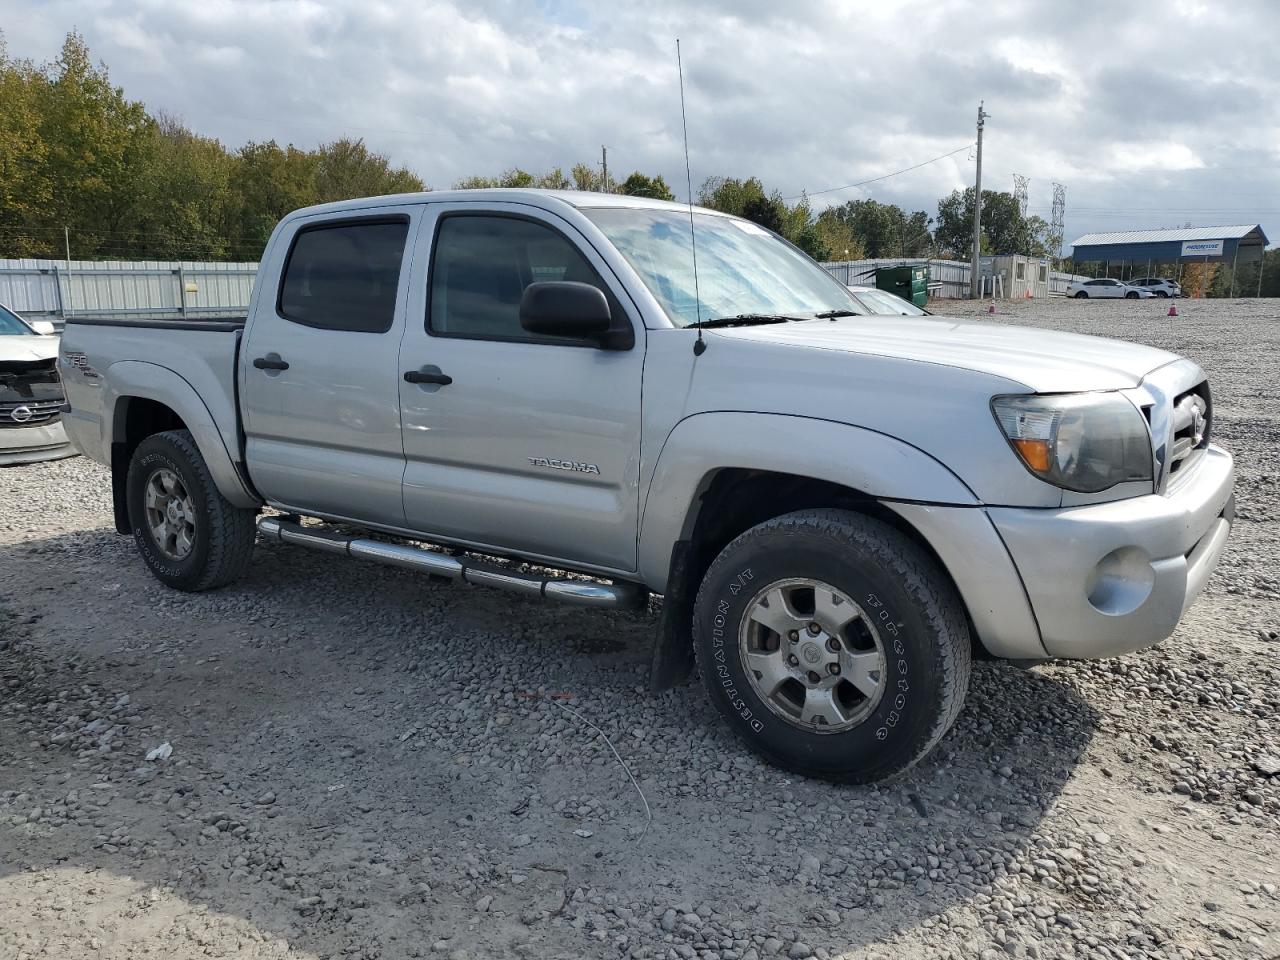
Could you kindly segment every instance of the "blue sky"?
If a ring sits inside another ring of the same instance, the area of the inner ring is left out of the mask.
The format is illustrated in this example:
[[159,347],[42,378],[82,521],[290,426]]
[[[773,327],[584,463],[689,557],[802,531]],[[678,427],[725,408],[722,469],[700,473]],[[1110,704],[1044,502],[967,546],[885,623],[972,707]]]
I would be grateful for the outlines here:
[[[1067,187],[1066,240],[1093,231],[1260,221],[1273,242],[1280,239],[1280,85],[1273,45],[1280,32],[1280,4],[1264,0],[1146,4],[1003,2],[840,3],[815,0],[714,0],[628,4],[580,0],[197,0],[0,0],[0,17],[11,55],[43,60],[55,57],[64,33],[76,27],[129,95],[233,146],[265,138],[307,146],[344,135],[359,136],[439,189],[466,175],[520,166],[534,171],[597,159],[607,143],[612,173],[659,172],[683,194],[674,37],[683,39],[694,186],[708,175],[758,176],[788,197],[890,173],[969,144],[979,98],[989,109],[983,185],[1011,191],[1014,172],[1030,177],[1030,211],[1048,217],[1053,180]],[[971,153],[964,149],[943,161],[861,188],[814,195],[815,205],[868,197],[934,213],[938,198],[973,181]]]

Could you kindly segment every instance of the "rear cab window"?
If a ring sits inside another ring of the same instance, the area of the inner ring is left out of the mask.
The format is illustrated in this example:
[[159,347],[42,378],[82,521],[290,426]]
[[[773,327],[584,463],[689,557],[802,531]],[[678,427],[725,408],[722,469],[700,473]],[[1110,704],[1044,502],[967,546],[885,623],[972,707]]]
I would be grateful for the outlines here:
[[277,313],[288,321],[320,329],[383,334],[392,327],[409,222],[405,216],[327,222],[301,228],[295,235],[285,265],[278,294]]

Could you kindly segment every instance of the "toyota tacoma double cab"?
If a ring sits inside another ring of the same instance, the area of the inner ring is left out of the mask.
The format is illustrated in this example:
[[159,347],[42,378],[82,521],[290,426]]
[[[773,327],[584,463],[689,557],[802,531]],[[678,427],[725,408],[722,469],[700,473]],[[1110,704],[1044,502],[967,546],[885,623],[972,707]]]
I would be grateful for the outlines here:
[[1233,458],[1210,440],[1214,412],[1205,373],[1191,360],[1134,343],[941,317],[869,316],[845,287],[776,234],[735,216],[636,197],[530,190],[482,190],[375,197],[302,209],[285,217],[268,240],[246,317],[209,320],[70,320],[60,346],[68,433],[79,451],[110,466],[116,524],[160,581],[188,592],[221,587],[246,572],[256,537],[584,607],[635,608],[662,594],[650,685],[663,690],[696,667],[714,704],[745,742],[773,762],[804,774],[857,783],[885,778],[912,766],[940,740],[962,708],[974,656],[1024,662],[1123,655],[1166,639],[1219,562],[1233,518]]

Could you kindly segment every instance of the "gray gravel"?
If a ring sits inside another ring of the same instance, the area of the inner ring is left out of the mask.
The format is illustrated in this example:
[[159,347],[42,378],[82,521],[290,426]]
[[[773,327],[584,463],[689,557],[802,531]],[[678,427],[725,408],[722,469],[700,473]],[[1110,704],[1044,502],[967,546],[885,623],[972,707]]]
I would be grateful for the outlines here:
[[[1179,319],[1165,318],[1166,303],[1054,302],[1004,305],[995,320],[1113,335],[1170,347],[1201,362],[1213,380],[1220,438],[1239,456],[1239,521],[1222,567],[1175,636],[1159,648],[1115,661],[1018,668],[979,663],[965,713],[934,755],[906,778],[880,788],[837,787],[790,777],[759,762],[732,739],[694,685],[651,698],[644,686],[654,616],[575,611],[278,546],[259,545],[249,579],[219,593],[191,596],[170,592],[147,576],[129,541],[111,533],[106,472],[83,459],[0,471],[0,958],[35,957],[622,957],[717,958],[1263,957],[1280,955],[1280,404],[1280,302],[1181,302]],[[653,817],[604,740],[564,705],[604,730],[638,781]]]

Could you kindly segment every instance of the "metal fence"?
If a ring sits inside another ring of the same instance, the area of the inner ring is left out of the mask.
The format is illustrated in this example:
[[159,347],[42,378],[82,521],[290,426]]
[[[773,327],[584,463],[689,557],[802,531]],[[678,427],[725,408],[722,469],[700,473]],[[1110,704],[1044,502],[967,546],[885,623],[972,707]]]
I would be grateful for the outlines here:
[[140,261],[90,261],[0,260],[0,302],[31,319],[63,320],[72,316],[130,316],[163,315],[194,317],[247,312],[257,263],[233,263]]
[[[822,266],[837,279],[848,285],[875,286],[875,271],[880,268],[904,266],[928,266],[931,297],[965,299],[969,298],[971,265],[965,262],[935,259],[911,258],[883,258],[848,261],[823,262]],[[1049,291],[1051,296],[1064,295],[1068,284],[1074,279],[1087,279],[1076,275],[1051,271],[1049,275]]]

